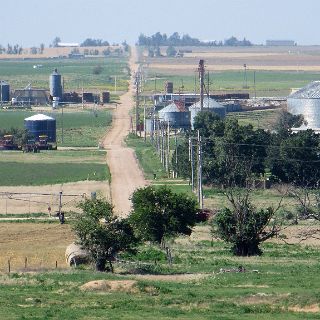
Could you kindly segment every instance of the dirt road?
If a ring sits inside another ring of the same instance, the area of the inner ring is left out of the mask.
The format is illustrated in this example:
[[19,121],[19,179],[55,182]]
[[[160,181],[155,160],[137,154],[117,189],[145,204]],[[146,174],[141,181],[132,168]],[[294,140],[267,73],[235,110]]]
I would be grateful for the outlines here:
[[[111,190],[112,202],[115,208],[115,213],[119,216],[127,216],[131,208],[131,202],[129,199],[135,189],[147,185],[142,172],[139,167],[134,151],[126,146],[124,142],[124,139],[128,134],[130,130],[130,120],[129,111],[134,106],[134,102],[133,98],[134,90],[133,78],[130,81],[128,92],[121,96],[119,104],[113,115],[113,124],[111,129],[106,136],[104,142],[104,147],[107,151],[107,161],[111,174]],[[133,46],[131,56],[129,63],[132,77],[139,66],[136,63],[137,56],[135,48]]]

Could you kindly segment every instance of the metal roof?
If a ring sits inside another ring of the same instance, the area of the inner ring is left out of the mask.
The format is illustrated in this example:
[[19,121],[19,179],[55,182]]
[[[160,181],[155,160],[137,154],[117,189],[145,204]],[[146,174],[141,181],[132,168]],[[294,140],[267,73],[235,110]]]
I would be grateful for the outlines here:
[[[213,99],[206,97],[205,96],[203,103],[203,108],[206,109],[214,109],[221,108],[225,109],[225,107],[217,102]],[[192,109],[199,109],[201,108],[200,101],[196,103],[189,107],[190,111]]]
[[9,85],[6,81],[2,80],[0,80],[0,85],[6,86]]
[[23,119],[27,121],[38,121],[51,120],[55,120],[54,118],[47,116],[43,114],[39,114]]
[[319,99],[320,97],[320,81],[314,81],[302,88],[292,94],[288,96],[288,99]]
[[173,102],[164,108],[159,111],[159,113],[176,112],[185,112],[187,111],[184,107],[181,102]]

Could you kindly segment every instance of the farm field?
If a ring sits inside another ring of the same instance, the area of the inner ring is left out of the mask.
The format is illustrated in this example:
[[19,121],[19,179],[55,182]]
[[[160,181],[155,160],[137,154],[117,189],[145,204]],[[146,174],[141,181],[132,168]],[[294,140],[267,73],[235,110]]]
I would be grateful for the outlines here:
[[[165,48],[161,49],[164,57],[158,58],[150,58],[146,56],[146,51],[140,55],[140,59],[144,66],[146,83],[144,85],[145,92],[156,91],[164,91],[164,82],[169,81],[174,82],[174,92],[183,91],[195,92],[195,78],[200,58],[205,60],[206,70],[210,72],[210,92],[215,93],[240,92],[249,92],[251,96],[286,96],[290,93],[292,88],[299,88],[314,80],[319,80],[320,47],[286,47],[273,48],[254,46],[256,47],[236,48],[213,48],[201,47],[179,48],[182,50],[191,50],[191,53],[185,53],[184,57],[174,58],[169,58],[165,57]],[[247,80],[245,80],[244,69],[244,64],[247,64]],[[254,84],[254,72],[255,74],[255,87]],[[158,78],[156,84],[154,78]]]
[[[0,60],[1,78],[9,83],[12,89],[20,89],[24,88],[30,83],[33,88],[49,89],[49,76],[56,67],[63,78],[64,91],[76,91],[81,92],[82,88],[86,91],[110,91],[114,94],[115,86],[115,76],[117,79],[117,93],[127,91],[127,81],[129,78],[129,70],[127,66],[127,57],[121,57],[117,58],[113,57],[106,57],[104,58],[68,59],[43,59],[21,60]],[[101,66],[101,74],[93,74],[93,69],[98,66]],[[33,68],[34,65],[43,65],[39,68]]]
[[[38,113],[43,113],[56,119],[57,131],[57,142],[58,146],[71,147],[97,147],[106,132],[108,126],[110,126],[112,121],[112,116],[110,111],[103,109],[89,108],[85,110],[81,110],[72,108],[64,108],[63,115],[61,110],[53,110],[49,108],[41,108],[41,110],[37,111],[4,110],[0,111],[0,129],[9,129],[13,127],[23,129],[24,127],[24,119]],[[62,139],[62,133],[63,135],[63,142]]]
[[[202,226],[196,227],[190,239],[185,237],[180,238],[170,244],[174,261],[171,268],[166,262],[164,253],[152,246],[142,246],[136,256],[124,256],[131,264],[115,264],[115,274],[96,273],[89,270],[69,269],[64,263],[64,251],[67,244],[73,241],[69,225],[27,223],[0,223],[2,238],[1,244],[0,273],[0,319],[41,319],[45,318],[68,319],[72,318],[85,319],[135,319],[139,318],[154,319],[310,319],[319,319],[319,281],[316,276],[320,266],[317,246],[290,245],[275,243],[267,243],[263,245],[264,254],[260,257],[238,258],[231,255],[227,246],[222,242],[203,240],[204,236],[209,237],[207,229]],[[82,286],[88,282],[99,280],[113,281],[103,285],[87,285],[87,291]],[[8,258],[11,258],[11,273],[8,275]],[[233,272],[240,266],[244,267],[246,272]],[[27,269],[23,268],[27,257]],[[54,269],[57,260],[58,270]],[[227,273],[220,270],[232,270]],[[47,236],[43,239],[44,231]]]

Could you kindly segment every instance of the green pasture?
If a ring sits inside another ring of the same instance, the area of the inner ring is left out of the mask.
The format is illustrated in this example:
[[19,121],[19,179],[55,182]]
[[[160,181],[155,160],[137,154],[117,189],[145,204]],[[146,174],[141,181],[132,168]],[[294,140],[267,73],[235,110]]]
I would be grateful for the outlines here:
[[[110,126],[112,121],[112,116],[109,111],[92,109],[91,110],[75,111],[64,111],[62,114],[62,110],[54,111],[48,108],[48,111],[43,113],[56,119],[57,131],[57,142],[58,146],[77,147],[97,147],[99,142],[106,132],[108,126]],[[24,111],[0,110],[0,129],[9,129],[12,127],[24,129],[24,119],[38,113],[33,111]]]
[[6,186],[33,185],[45,185],[90,180],[99,181],[110,180],[110,173],[105,161],[105,152],[93,151],[42,151],[36,154],[30,153],[23,154],[21,151],[4,151],[0,152],[0,186]]
[[[250,70],[247,73],[247,81],[245,81],[244,72],[242,71],[231,71],[211,72],[209,84],[210,92],[214,94],[233,92],[249,92],[250,96],[254,97],[256,87],[256,92],[257,96],[286,96],[290,94],[292,88],[300,88],[306,85],[310,82],[320,79],[320,73],[312,72],[286,72],[264,71],[255,71],[255,87],[254,89],[254,72]],[[166,81],[170,81],[174,83],[174,91],[191,92],[195,92],[195,79],[196,81],[196,90],[199,94],[199,82],[197,74],[183,75],[175,75],[162,73],[158,71],[148,70],[149,80],[148,77],[144,83],[144,91],[149,92],[164,92],[165,85]],[[208,88],[208,83],[206,79],[206,85]],[[243,87],[248,86],[248,88]]]
[[[115,78],[117,78],[117,91],[127,91],[127,81],[129,78],[129,70],[127,64],[127,58],[104,57],[106,58],[76,59],[54,59],[14,60],[0,60],[1,77],[11,85],[11,89],[20,89],[26,87],[30,82],[33,88],[40,88],[49,89],[49,76],[56,67],[63,78],[64,88],[65,91],[85,90],[99,90],[114,91],[115,85]],[[97,66],[102,66],[102,73],[97,75],[93,74],[93,69]],[[33,68],[34,65],[43,65],[39,68]]]
[[[96,273],[91,271],[78,269],[68,271],[62,270],[51,272],[28,273],[20,272],[0,275],[0,319],[6,319],[169,319],[216,319],[229,320],[260,319],[264,320],[309,319],[320,319],[320,314],[317,308],[320,294],[320,281],[317,275],[320,268],[319,252],[316,247],[267,243],[263,247],[265,254],[259,257],[247,258],[237,258],[231,255],[227,247],[222,242],[199,241],[190,241],[184,238],[171,244],[173,256],[173,263],[171,267],[166,263],[164,255],[156,248],[149,246],[140,249],[140,253],[129,258],[133,263],[126,266],[116,264],[116,274]],[[130,280],[136,279],[137,283],[131,291],[121,290],[82,291],[80,287],[89,281],[104,280]],[[148,279],[149,274],[187,274],[189,279],[179,281]],[[240,265],[245,268],[246,272],[220,272],[220,269],[229,270],[237,269]],[[142,273],[147,277],[143,279],[134,277],[136,273]],[[201,277],[192,279],[193,274],[201,274]],[[313,308],[314,312],[302,312]]]

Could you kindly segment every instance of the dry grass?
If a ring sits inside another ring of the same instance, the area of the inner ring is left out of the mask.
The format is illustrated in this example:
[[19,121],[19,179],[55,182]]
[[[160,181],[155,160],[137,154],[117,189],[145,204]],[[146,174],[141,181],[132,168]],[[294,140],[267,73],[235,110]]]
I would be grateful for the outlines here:
[[74,237],[69,225],[34,223],[4,223],[0,225],[1,240],[0,241],[0,271],[4,272],[8,272],[8,261],[10,258],[11,266],[11,271],[15,272],[24,270],[25,264],[25,258],[27,258],[27,270],[54,269],[57,260],[58,268],[67,268],[67,264],[65,262],[65,250],[68,245],[74,241]]

